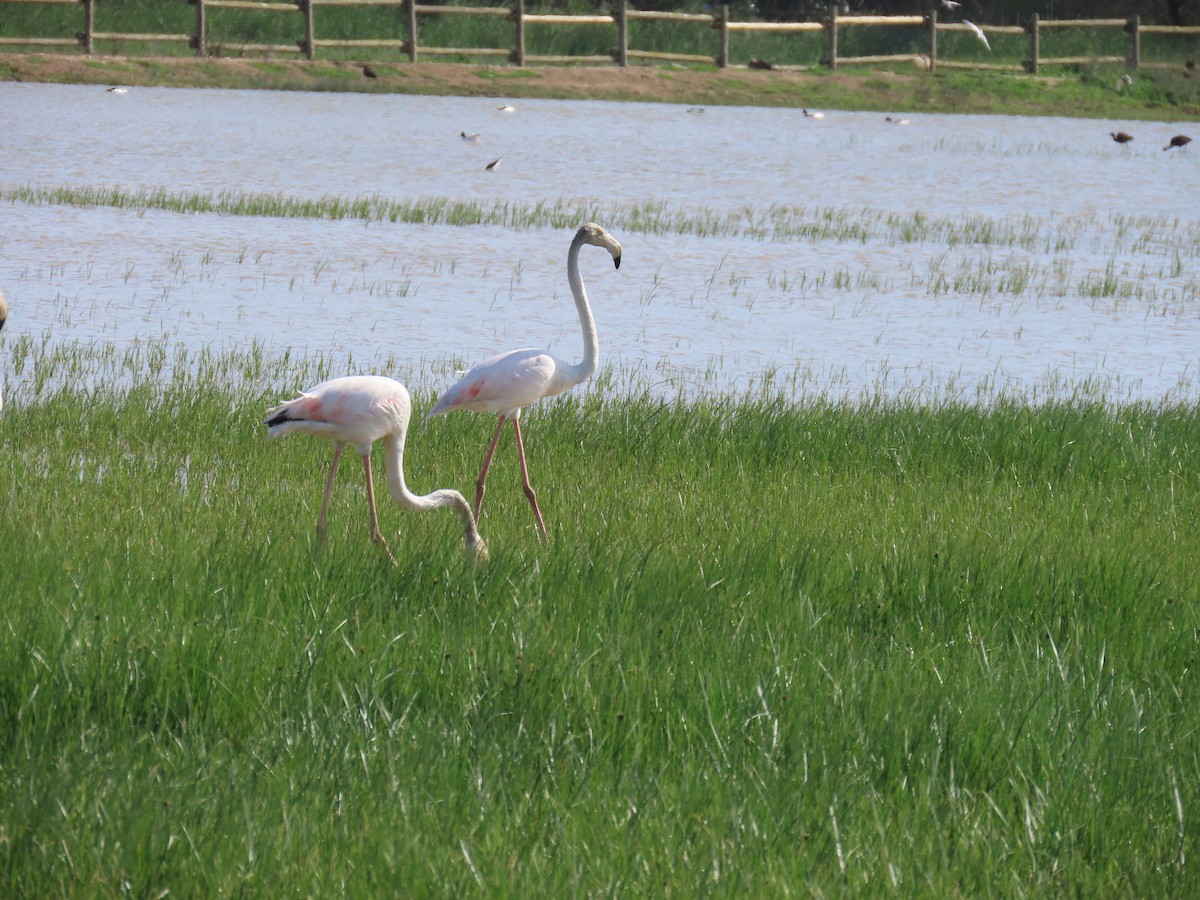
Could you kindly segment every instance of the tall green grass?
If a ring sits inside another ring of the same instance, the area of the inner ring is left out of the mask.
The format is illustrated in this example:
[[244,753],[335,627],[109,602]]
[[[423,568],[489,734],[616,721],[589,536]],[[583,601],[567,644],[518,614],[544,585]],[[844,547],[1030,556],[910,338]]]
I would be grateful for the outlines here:
[[[314,558],[311,533],[331,447],[307,438],[267,443],[260,420],[267,403],[326,374],[321,360],[270,358],[252,351],[164,361],[156,373],[34,390],[8,403],[0,420],[0,597],[0,887],[7,896],[268,894],[737,895],[829,894],[1179,896],[1194,886],[1200,742],[1191,678],[1199,647],[1200,416],[1194,406],[1108,406],[1098,402],[972,405],[785,403],[768,389],[744,398],[669,402],[612,377],[526,412],[526,450],[553,540],[539,544],[507,441],[499,451],[481,527],[494,555],[480,566],[463,557],[453,516],[381,510],[399,567],[368,542],[360,468],[349,461],[336,486],[326,551]],[[484,417],[463,414],[413,423],[407,476],[416,489],[470,486],[493,424]]]

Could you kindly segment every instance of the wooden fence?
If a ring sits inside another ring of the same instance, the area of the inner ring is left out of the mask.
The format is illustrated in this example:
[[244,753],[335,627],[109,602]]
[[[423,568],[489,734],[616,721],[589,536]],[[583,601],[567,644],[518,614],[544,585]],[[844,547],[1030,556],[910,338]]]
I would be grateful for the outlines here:
[[[200,57],[230,52],[254,54],[301,54],[312,60],[319,49],[363,50],[390,49],[416,62],[420,56],[501,57],[519,66],[560,63],[615,63],[626,67],[634,59],[729,66],[730,34],[757,32],[790,33],[825,32],[828,54],[819,62],[830,67],[915,61],[912,53],[852,57],[838,56],[838,35],[847,28],[882,27],[916,27],[926,31],[927,52],[914,58],[929,71],[944,67],[1038,71],[1040,66],[1116,63],[1135,68],[1142,66],[1140,43],[1142,34],[1200,35],[1200,27],[1146,26],[1135,16],[1123,19],[1042,20],[1035,13],[1025,26],[982,26],[983,35],[1020,35],[1028,38],[1029,57],[1011,65],[939,58],[938,34],[974,31],[962,22],[939,22],[936,12],[925,16],[841,16],[834,5],[830,16],[822,21],[791,23],[731,20],[729,5],[722,4],[717,15],[642,11],[628,8],[627,0],[618,0],[612,15],[553,15],[525,13],[525,0],[513,0],[514,7],[477,7],[426,5],[413,0],[291,0],[287,2],[255,2],[251,0],[185,0],[196,8],[194,34],[146,34],[99,32],[94,29],[96,0],[0,0],[0,5],[26,3],[81,6],[83,28],[72,37],[0,37],[0,47],[82,48],[88,55],[96,52],[96,43],[151,42],[186,42]],[[420,46],[419,18],[423,16],[498,16],[514,23],[514,46],[501,48]],[[206,12],[215,9],[240,10],[286,14],[297,18],[297,32],[304,34],[294,43],[280,44],[220,42],[215,48],[209,44]],[[615,50],[604,56],[559,56],[526,54],[524,33],[528,24],[561,26],[602,25],[615,27]],[[407,35],[354,40],[316,37],[321,7],[368,7],[391,7],[405,13]],[[713,56],[638,50],[629,48],[629,22],[640,20],[699,25],[717,32]],[[1069,29],[1122,29],[1128,36],[1125,56],[1043,57],[1039,54],[1042,31]],[[802,67],[760,63],[760,67],[785,69]]]

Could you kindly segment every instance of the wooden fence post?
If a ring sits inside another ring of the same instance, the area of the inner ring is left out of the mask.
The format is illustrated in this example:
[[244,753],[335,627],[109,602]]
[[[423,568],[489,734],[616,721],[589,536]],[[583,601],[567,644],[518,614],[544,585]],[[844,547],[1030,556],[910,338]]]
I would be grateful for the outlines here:
[[83,45],[87,55],[91,55],[93,51],[94,13],[94,0],[84,0],[85,8],[85,17],[84,32],[79,36]]
[[418,61],[418,38],[416,4],[416,0],[406,0],[406,5],[408,24],[408,53],[410,62],[414,63]]
[[193,45],[196,50],[196,55],[202,57],[206,55],[206,30],[205,7],[205,0],[191,0],[197,6],[196,25],[196,33],[193,39]]
[[837,24],[838,12],[836,3],[830,6],[830,14],[827,22],[827,26],[829,30],[829,67],[836,70],[837,64]]
[[730,7],[728,3],[720,5],[718,26],[719,30],[719,39],[718,68],[727,68],[729,64],[729,35]]
[[1039,14],[1035,12],[1032,15],[1027,27],[1030,39],[1030,59],[1027,66],[1027,71],[1031,74],[1037,74],[1039,70],[1040,44],[1040,19]]
[[305,25],[304,50],[307,58],[310,62],[315,59],[315,49],[314,42],[315,38],[314,17],[314,4],[309,0],[297,0],[304,12],[305,16]]
[[628,67],[628,35],[627,0],[620,0],[615,12],[617,20],[618,41],[617,62],[620,67]]
[[1140,16],[1135,15],[1129,18],[1126,28],[1130,35],[1130,47],[1127,65],[1136,71],[1140,66]]
[[516,9],[515,13],[516,27],[516,48],[514,54],[514,62],[519,67],[524,67],[525,63],[525,9],[524,0],[516,0]]
[[930,12],[928,17],[929,33],[929,48],[928,52],[929,60],[928,71],[932,73],[936,70],[937,58],[937,11],[935,9]]

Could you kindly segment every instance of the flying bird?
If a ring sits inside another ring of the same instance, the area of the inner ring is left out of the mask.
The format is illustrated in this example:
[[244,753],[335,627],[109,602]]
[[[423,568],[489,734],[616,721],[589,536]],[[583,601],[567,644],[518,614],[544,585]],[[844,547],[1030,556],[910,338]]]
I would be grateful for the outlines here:
[[1169,144],[1163,148],[1164,151],[1177,147],[1182,148],[1191,142],[1191,138],[1184,135],[1176,135],[1170,139]]
[[971,21],[963,19],[962,24],[968,27],[990,52],[990,45],[982,29]]
[[961,3],[954,0],[941,0],[941,5],[946,9],[950,11],[955,11],[961,8]]
[[502,158],[496,158],[496,159],[487,164],[484,168],[488,171],[492,171],[496,170]]
[[539,399],[558,395],[589,378],[596,370],[599,351],[597,331],[584,284],[578,270],[578,255],[583,244],[601,247],[611,254],[616,268],[620,266],[622,245],[598,224],[588,222],[576,232],[568,252],[568,281],[576,304],[583,337],[584,353],[582,362],[571,364],[546,350],[520,349],[497,355],[474,367],[440,397],[427,416],[432,417],[460,409],[499,414],[499,419],[477,480],[474,510],[477,520],[481,510],[488,470],[506,421],[511,418],[518,453],[524,492],[531,506],[543,540],[547,540],[547,531],[529,477],[519,419],[522,408]]
[[407,430],[411,413],[411,397],[403,384],[384,376],[348,376],[327,381],[268,411],[265,421],[270,439],[298,432],[326,438],[334,441],[334,453],[316,526],[318,550],[324,545],[327,513],[339,460],[347,446],[353,445],[363,460],[370,517],[371,539],[383,546],[391,562],[396,563],[379,528],[376,509],[371,462],[371,449],[375,440],[384,440],[386,480],[392,497],[404,508],[413,511],[425,511],[444,506],[453,506],[463,522],[465,547],[478,557],[486,558],[487,548],[477,529],[476,520],[466,499],[457,491],[442,488],[422,497],[411,493],[404,479],[403,459]]
[[1134,139],[1132,135],[1122,131],[1119,131],[1115,133],[1110,132],[1110,135],[1114,141],[1122,145],[1128,144],[1130,142]]

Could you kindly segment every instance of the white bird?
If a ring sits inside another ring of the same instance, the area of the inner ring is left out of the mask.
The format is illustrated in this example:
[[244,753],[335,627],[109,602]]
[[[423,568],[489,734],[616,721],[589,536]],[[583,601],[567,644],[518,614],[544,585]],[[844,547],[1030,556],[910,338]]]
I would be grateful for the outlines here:
[[516,107],[510,104],[506,104],[499,107],[497,107],[497,111],[504,113],[511,113],[515,111]]
[[890,116],[885,116],[885,122],[902,126],[906,126],[910,124],[910,120],[903,118],[893,118]]
[[462,130],[460,133],[462,140],[472,143],[478,143],[480,139],[480,133],[473,133],[469,134]]
[[487,164],[484,168],[488,171],[492,171],[496,170],[502,158],[496,158],[496,159]]
[[805,108],[802,111],[804,118],[821,119],[825,118],[825,114],[822,112],[811,111]]
[[575,234],[568,253],[568,281],[576,304],[583,337],[584,353],[582,362],[571,364],[546,350],[520,349],[497,355],[474,367],[441,396],[427,416],[432,417],[460,409],[499,414],[499,419],[477,480],[474,510],[477,520],[481,510],[487,474],[506,420],[511,418],[519,458],[523,488],[532,509],[543,540],[547,539],[547,531],[529,478],[519,420],[522,407],[542,398],[555,396],[588,379],[597,369],[599,349],[597,331],[584,284],[578,270],[578,254],[584,244],[601,247],[610,253],[616,267],[620,266],[622,245],[598,224],[586,223]]
[[[7,319],[8,307],[2,292],[0,292],[0,330],[2,330]],[[0,411],[3,407],[3,399],[1,394],[0,397]]]
[[386,479],[392,497],[404,508],[413,511],[425,511],[453,505],[463,522],[465,547],[480,558],[487,558],[486,544],[478,534],[476,520],[466,499],[457,491],[445,488],[420,497],[411,493],[404,479],[403,460],[407,429],[411,413],[411,397],[403,384],[384,376],[347,376],[324,382],[295,398],[269,410],[265,421],[269,438],[284,436],[296,431],[334,441],[334,453],[316,526],[318,550],[324,545],[327,511],[340,458],[347,445],[353,445],[363,460],[370,517],[371,539],[383,546],[391,562],[396,563],[378,526],[370,456],[373,443],[382,438],[384,442]]
[[120,86],[113,86],[106,89],[106,92],[117,94],[119,95],[127,93],[127,88]]
[[990,45],[982,29],[971,21],[963,19],[962,24],[968,27],[990,52]]
[[941,0],[941,5],[946,9],[950,11],[954,11],[961,8],[961,3],[954,0]]

